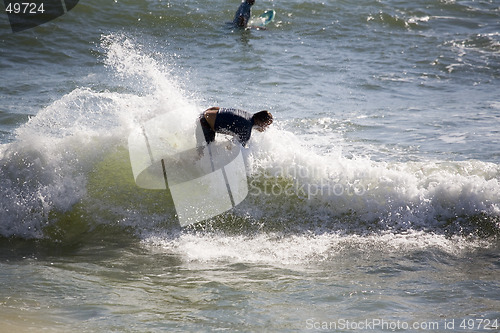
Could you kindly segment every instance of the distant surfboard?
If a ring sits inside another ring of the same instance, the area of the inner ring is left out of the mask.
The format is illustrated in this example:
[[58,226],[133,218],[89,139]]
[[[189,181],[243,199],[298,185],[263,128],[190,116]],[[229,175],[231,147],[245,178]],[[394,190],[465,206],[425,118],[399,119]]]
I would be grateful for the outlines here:
[[249,23],[249,26],[259,28],[263,28],[274,21],[275,15],[275,11],[273,10],[268,10],[264,12],[264,13],[257,17],[251,19]]

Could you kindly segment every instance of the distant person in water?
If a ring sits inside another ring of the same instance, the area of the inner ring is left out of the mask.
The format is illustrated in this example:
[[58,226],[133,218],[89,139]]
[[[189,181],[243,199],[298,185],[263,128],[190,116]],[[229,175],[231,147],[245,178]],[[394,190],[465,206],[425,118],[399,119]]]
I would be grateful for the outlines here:
[[[204,137],[204,141],[208,144],[214,141],[216,133],[226,134],[234,136],[237,141],[244,147],[251,137],[251,131],[254,128],[262,133],[273,121],[273,116],[267,111],[262,111],[252,114],[243,110],[228,108],[213,107],[206,110],[200,115],[199,120]],[[203,139],[198,138],[198,147]]]
[[251,6],[255,4],[255,0],[243,0],[243,1],[236,12],[233,22],[234,25],[238,27],[245,28],[246,28],[251,16]]

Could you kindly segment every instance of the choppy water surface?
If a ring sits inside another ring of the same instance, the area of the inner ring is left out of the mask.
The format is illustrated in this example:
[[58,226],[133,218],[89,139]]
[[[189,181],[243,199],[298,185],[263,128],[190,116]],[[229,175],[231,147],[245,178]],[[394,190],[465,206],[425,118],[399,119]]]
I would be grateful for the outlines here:
[[[474,331],[500,327],[499,249],[500,183],[500,89],[500,4],[495,1],[392,1],[255,2],[254,15],[272,7],[277,13],[276,20],[267,30],[236,30],[227,25],[239,3],[145,1],[82,2],[65,15],[40,27],[12,34],[5,14],[0,20],[0,235],[0,279],[4,287],[0,293],[2,331],[25,331],[44,328],[50,331],[308,331],[395,330]],[[180,116],[195,119],[198,112],[215,104],[252,110],[270,109],[276,120],[270,131],[254,134],[244,154],[250,194],[241,205],[217,218],[183,229],[178,227],[174,208],[165,192],[142,190],[134,184],[127,149],[127,135],[141,123],[168,112],[191,111]]]

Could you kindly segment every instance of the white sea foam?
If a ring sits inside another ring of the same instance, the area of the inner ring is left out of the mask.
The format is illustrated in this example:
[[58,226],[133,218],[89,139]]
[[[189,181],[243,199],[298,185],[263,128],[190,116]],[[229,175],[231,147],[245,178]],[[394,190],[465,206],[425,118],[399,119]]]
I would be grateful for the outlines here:
[[[500,211],[500,183],[499,179],[500,167],[496,164],[477,161],[455,162],[375,162],[365,158],[347,158],[328,155],[320,155],[310,150],[308,146],[290,133],[274,129],[264,135],[255,137],[248,163],[253,173],[264,172],[273,177],[262,180],[271,186],[283,188],[268,191],[264,194],[271,196],[278,194],[281,200],[285,201],[296,195],[302,198],[304,207],[303,214],[321,209],[331,216],[339,216],[353,212],[364,221],[373,222],[382,220],[389,225],[402,223],[414,227],[434,227],[449,219],[474,216],[480,214],[497,217]],[[291,178],[291,184],[273,184],[275,178]]]
[[284,236],[279,233],[263,233],[256,235],[243,235],[231,236],[214,233],[181,234],[176,237],[166,234],[158,233],[144,238],[142,242],[143,246],[154,252],[177,256],[185,262],[202,263],[241,263],[266,264],[278,266],[303,265],[315,264],[325,261],[331,261],[341,257],[346,254],[351,256],[356,252],[362,256],[369,256],[374,250],[378,253],[395,253],[402,254],[425,250],[434,252],[440,251],[453,256],[459,256],[492,246],[491,241],[476,239],[467,239],[457,236],[451,237],[424,232],[413,231],[406,233],[388,233],[372,235],[343,235],[335,233],[292,235]]

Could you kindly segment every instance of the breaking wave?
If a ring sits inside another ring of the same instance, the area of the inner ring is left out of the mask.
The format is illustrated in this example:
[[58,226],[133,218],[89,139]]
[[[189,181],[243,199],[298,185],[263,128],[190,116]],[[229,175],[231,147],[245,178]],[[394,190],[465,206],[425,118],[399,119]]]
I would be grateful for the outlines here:
[[[157,244],[177,251],[191,243],[208,242],[220,249],[235,243],[263,244],[260,249],[261,257],[277,255],[271,248],[303,236],[301,244],[312,237],[316,245],[328,249],[348,238],[356,242],[392,235],[407,244],[409,235],[450,238],[474,236],[482,239],[498,235],[500,230],[500,168],[498,164],[475,161],[380,162],[361,157],[346,158],[340,154],[321,153],[314,149],[296,133],[285,130],[278,119],[275,126],[264,133],[256,133],[244,155],[248,175],[249,195],[238,207],[217,217],[181,230],[177,225],[174,206],[165,191],[144,190],[137,187],[133,180],[127,148],[127,137],[131,130],[144,121],[169,112],[177,119],[194,119],[204,107],[197,98],[184,91],[179,80],[164,59],[156,59],[133,40],[121,35],[110,35],[102,37],[103,62],[124,89],[98,91],[85,87],[74,90],[40,111],[16,131],[14,140],[0,146],[0,185],[3,193],[0,203],[0,233],[3,237],[46,238],[58,241],[104,226],[129,230],[150,244]],[[213,232],[225,234],[225,238],[214,238]],[[202,259],[211,253],[193,255]],[[324,251],[314,248],[315,256]]]

